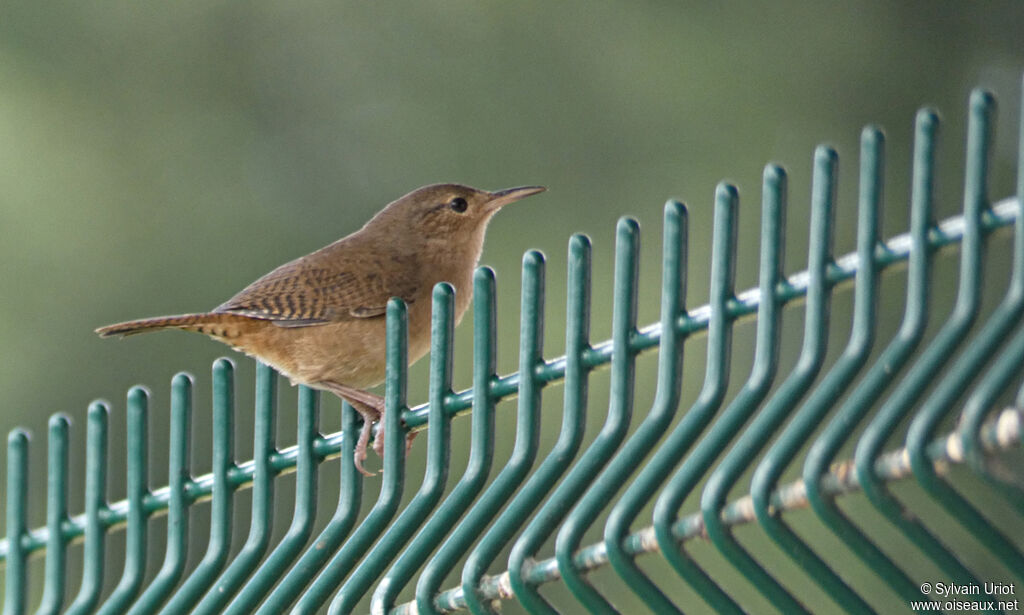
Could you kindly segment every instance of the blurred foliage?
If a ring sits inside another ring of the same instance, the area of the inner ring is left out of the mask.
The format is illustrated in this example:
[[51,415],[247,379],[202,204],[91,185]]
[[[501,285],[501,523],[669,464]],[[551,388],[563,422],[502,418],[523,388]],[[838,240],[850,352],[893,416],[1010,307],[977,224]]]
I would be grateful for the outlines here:
[[[152,432],[164,432],[170,376],[179,369],[198,374],[197,400],[208,399],[208,365],[225,347],[197,336],[169,333],[115,342],[96,338],[93,327],[128,318],[211,309],[263,272],[355,230],[383,204],[422,184],[451,180],[491,189],[523,184],[546,184],[549,193],[509,208],[494,221],[483,262],[499,271],[501,371],[515,370],[519,254],[538,247],[550,257],[546,356],[561,354],[565,244],[571,232],[587,232],[595,241],[594,339],[609,334],[613,226],[617,216],[634,214],[644,226],[641,321],[656,320],[661,205],[669,197],[685,201],[691,210],[691,304],[704,303],[713,188],[724,177],[737,183],[743,196],[739,286],[755,284],[760,173],[764,162],[779,161],[791,171],[787,272],[803,270],[811,153],[818,142],[835,144],[842,157],[837,253],[853,249],[857,132],[869,121],[889,131],[886,235],[904,229],[913,111],[922,104],[936,105],[945,117],[938,215],[954,215],[959,207],[965,104],[969,89],[978,84],[996,89],[1002,103],[991,194],[998,199],[1012,193],[1019,78],[1024,65],[1024,3],[888,2],[849,3],[502,2],[116,3],[17,3],[5,6],[0,32],[0,302],[2,427],[25,426],[36,434],[32,468],[44,468],[42,437],[49,413],[66,411],[83,430],[86,404],[95,397],[110,399],[114,409],[112,454],[119,456],[124,391],[142,382],[154,391]],[[248,452],[252,363],[239,357],[239,459]],[[470,383],[469,318],[458,333],[457,384]],[[207,415],[197,411],[196,468],[208,467]],[[410,401],[425,399],[426,361],[414,368]],[[157,441],[152,456],[153,484],[164,482],[163,442]],[[294,418],[282,410],[279,443],[292,442]],[[324,429],[336,429],[335,401],[325,401]],[[653,386],[638,387],[638,408],[649,402]],[[557,432],[557,412],[546,413],[546,435]],[[33,501],[34,526],[43,522],[41,498]],[[695,360],[686,382],[699,383],[701,369]],[[598,424],[602,394],[595,394],[592,424]],[[294,394],[283,388],[283,407],[294,405]],[[115,471],[111,497],[123,491]],[[79,481],[71,509],[81,510]],[[555,411],[558,388],[547,394]],[[498,424],[511,428],[511,411]]]

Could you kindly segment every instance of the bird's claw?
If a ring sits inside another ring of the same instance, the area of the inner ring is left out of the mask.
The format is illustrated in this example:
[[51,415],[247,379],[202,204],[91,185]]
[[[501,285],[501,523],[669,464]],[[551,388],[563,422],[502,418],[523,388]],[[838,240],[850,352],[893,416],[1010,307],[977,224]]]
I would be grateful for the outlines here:
[[375,474],[369,471],[364,468],[363,463],[367,456],[366,448],[372,428],[372,422],[364,414],[364,425],[360,432],[359,438],[355,446],[354,459],[355,469],[365,476],[372,476]]
[[385,439],[382,433],[381,425],[378,421],[378,426],[374,434],[373,449],[383,461],[384,456],[384,441]]

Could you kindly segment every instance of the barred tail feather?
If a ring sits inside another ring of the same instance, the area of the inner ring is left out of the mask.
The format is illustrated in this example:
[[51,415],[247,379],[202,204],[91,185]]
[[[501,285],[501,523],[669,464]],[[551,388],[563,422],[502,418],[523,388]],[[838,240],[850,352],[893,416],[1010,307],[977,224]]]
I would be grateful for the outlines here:
[[174,328],[198,332],[216,336],[231,336],[229,329],[238,324],[239,319],[238,315],[215,313],[199,313],[134,320],[101,327],[95,330],[100,337],[125,336],[157,330]]

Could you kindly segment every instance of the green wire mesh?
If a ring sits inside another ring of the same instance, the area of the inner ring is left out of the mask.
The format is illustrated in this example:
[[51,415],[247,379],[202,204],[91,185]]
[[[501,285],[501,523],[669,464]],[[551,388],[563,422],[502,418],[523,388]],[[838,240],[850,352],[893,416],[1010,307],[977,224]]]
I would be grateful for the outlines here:
[[[638,328],[639,224],[628,217],[617,225],[611,340],[590,343],[591,244],[582,234],[569,241],[565,355],[545,360],[543,350],[545,258],[530,251],[523,260],[519,370],[507,377],[496,374],[496,274],[483,267],[474,276],[473,387],[457,393],[452,387],[454,290],[444,283],[434,290],[428,403],[410,409],[406,401],[406,310],[397,299],[388,304],[385,445],[379,497],[361,516],[364,480],[351,463],[358,415],[343,403],[341,432],[320,434],[318,393],[299,387],[297,444],[282,449],[275,445],[276,375],[264,365],[257,368],[253,460],[235,462],[233,364],[224,358],[213,364],[212,469],[198,477],[189,468],[193,378],[179,373],[171,383],[168,486],[148,486],[149,393],[137,386],[126,395],[126,499],[107,502],[108,404],[96,401],[88,408],[84,514],[70,516],[68,506],[70,420],[58,413],[49,422],[46,527],[29,529],[28,433],[16,428],[8,436],[3,613],[25,613],[29,608],[29,556],[46,553],[39,613],[349,613],[368,603],[373,614],[487,613],[515,601],[528,613],[559,613],[542,588],[560,582],[574,601],[571,612],[616,613],[623,602],[664,614],[706,610],[740,614],[765,603],[784,613],[811,613],[807,587],[815,586],[829,601],[827,610],[857,613],[923,610],[934,600],[943,610],[1017,610],[1013,588],[1024,581],[1022,542],[990,518],[990,502],[954,486],[948,478],[957,466],[979,479],[1018,525],[1024,512],[1024,468],[1020,466],[1024,389],[1012,397],[1024,374],[1024,152],[1019,156],[1018,197],[992,202],[987,189],[995,101],[981,90],[971,95],[962,214],[937,224],[933,218],[937,113],[923,109],[916,119],[909,230],[885,241],[880,237],[884,136],[873,126],[862,131],[856,252],[836,258],[832,250],[838,157],[828,146],[814,152],[808,269],[787,278],[783,273],[787,173],[771,164],[763,175],[759,287],[735,293],[739,192],[724,183],[715,196],[709,304],[686,309],[688,213],[680,202],[665,205],[660,322]],[[1012,273],[1001,303],[981,320],[986,238],[1012,226]],[[959,248],[959,285],[951,312],[928,333],[935,256],[946,247]],[[877,345],[882,272],[898,265],[906,266],[905,309],[898,330],[889,343]],[[515,448],[493,479],[496,404],[509,396],[517,398]],[[830,361],[828,333],[833,292],[853,283],[853,318],[847,342]],[[750,374],[730,397],[733,328],[743,318],[754,322],[754,354]],[[551,450],[539,461],[542,389],[558,381],[563,387],[561,430]],[[788,373],[779,373],[783,311],[796,300],[803,300],[803,347]],[[422,484],[403,506],[406,433],[427,430],[427,460]],[[653,405],[631,429],[639,354],[657,349],[657,382]],[[610,368],[609,404],[598,434],[583,447],[585,419],[599,414],[588,402],[589,374],[601,366]],[[465,471],[449,489],[451,420],[471,414],[471,452]],[[275,479],[295,473],[294,511],[283,537],[272,545]],[[686,342],[706,333],[706,358],[686,357],[691,371],[703,363],[704,383],[691,406],[681,405]],[[208,547],[196,563],[188,564],[190,509],[209,501]],[[107,536],[124,531],[123,571],[113,591],[104,592]],[[318,466],[336,458],[341,467],[336,509],[317,511],[317,491],[336,488],[318,481]],[[148,524],[166,514],[166,549],[158,571],[146,571]],[[251,489],[251,523],[241,548],[232,549],[235,496],[242,488]],[[806,536],[797,509],[809,509],[833,537],[826,547]],[[68,595],[68,547],[82,542],[82,575],[75,596]],[[898,602],[867,595],[854,567],[870,571]],[[768,539],[772,560],[736,534],[745,525]],[[879,524],[917,551],[907,558],[877,537]],[[733,571],[727,575],[694,553],[709,542]],[[965,554],[945,536],[950,525],[982,547]],[[941,589],[983,587],[987,595],[955,602]],[[897,498],[898,480],[913,477],[921,493],[916,499]],[[940,510],[949,520],[940,532],[918,513]],[[594,581],[603,569],[622,581],[613,588]],[[904,444],[886,452],[890,436],[905,425]],[[857,501],[872,511],[869,522],[843,504]],[[639,564],[654,559],[665,565],[659,576]],[[735,591],[737,580],[745,579],[759,597]]]

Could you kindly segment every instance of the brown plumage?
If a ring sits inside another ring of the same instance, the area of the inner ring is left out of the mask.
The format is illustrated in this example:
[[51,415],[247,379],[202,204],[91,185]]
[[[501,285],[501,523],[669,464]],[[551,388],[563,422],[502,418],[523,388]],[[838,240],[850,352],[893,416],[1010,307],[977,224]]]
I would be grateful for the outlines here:
[[[445,280],[456,288],[455,317],[459,323],[472,297],[471,277],[479,259],[488,222],[502,206],[545,190],[535,186],[490,192],[456,184],[438,184],[420,188],[387,205],[360,230],[314,252],[274,269],[210,312],[129,321],[96,329],[100,337],[125,336],[148,331],[172,328],[205,334],[267,363],[297,383],[328,391],[352,403],[365,419],[356,454],[356,465],[361,470],[372,422],[381,418],[383,399],[364,390],[384,380],[385,308],[390,297],[402,298],[409,306],[409,362],[417,361],[429,349],[431,294],[434,285]],[[377,440],[374,446],[380,454],[383,442]]]

